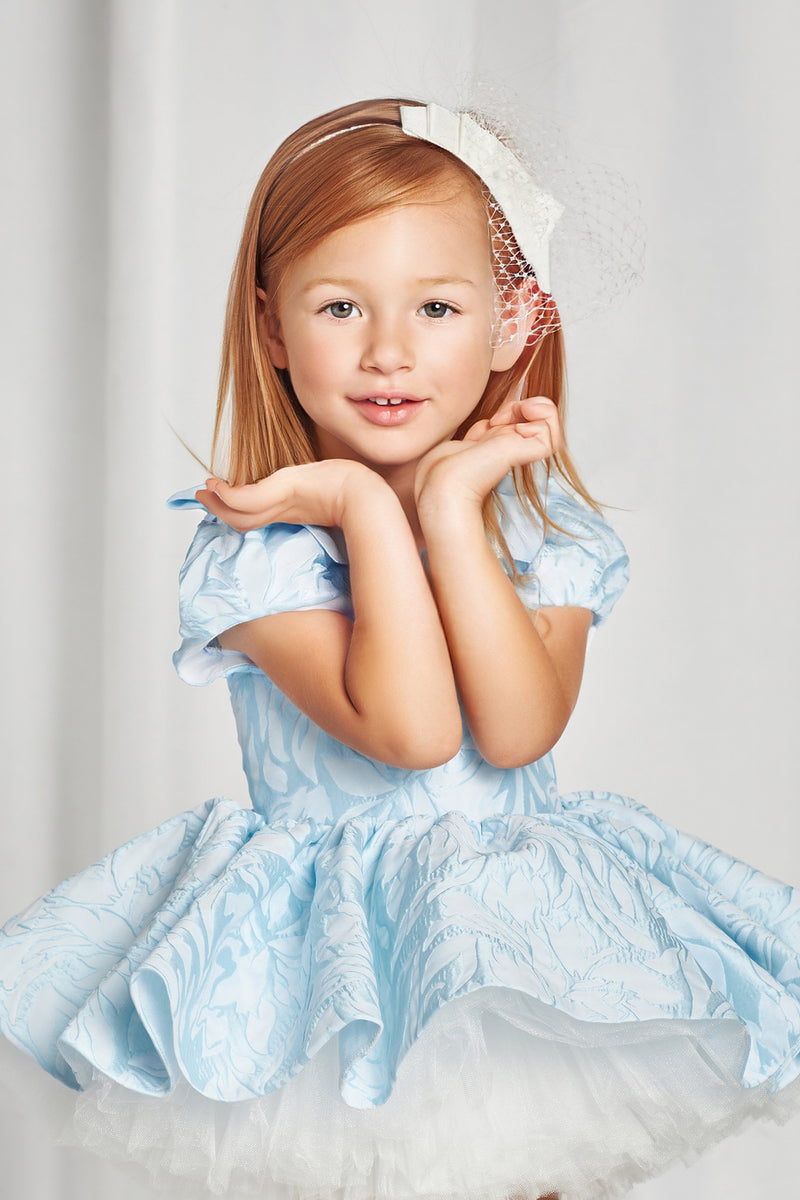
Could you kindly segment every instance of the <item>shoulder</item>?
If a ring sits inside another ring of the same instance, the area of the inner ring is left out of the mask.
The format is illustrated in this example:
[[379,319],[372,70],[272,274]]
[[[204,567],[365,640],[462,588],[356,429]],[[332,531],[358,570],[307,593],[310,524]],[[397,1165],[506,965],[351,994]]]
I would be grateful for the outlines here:
[[553,474],[542,488],[548,520],[553,523],[544,534],[541,520],[517,495],[511,475],[496,489],[502,508],[500,524],[517,569],[525,578],[523,585],[525,603],[532,607],[574,605],[591,609],[595,625],[605,620],[627,584],[629,560],[624,544],[605,516],[592,509]]

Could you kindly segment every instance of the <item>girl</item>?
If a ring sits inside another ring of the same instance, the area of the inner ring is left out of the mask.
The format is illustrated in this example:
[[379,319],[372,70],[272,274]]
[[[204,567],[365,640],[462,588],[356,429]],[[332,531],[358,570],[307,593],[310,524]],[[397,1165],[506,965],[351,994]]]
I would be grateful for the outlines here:
[[336,111],[297,130],[269,162],[254,194],[231,287],[215,443],[221,449],[230,404],[228,483],[218,476],[172,503],[207,508],[182,570],[179,672],[191,684],[227,676],[254,809],[217,800],[165,823],[67,882],[6,926],[0,946],[2,1031],[80,1095],[75,1122],[84,1142],[227,1194],[371,1197],[606,1197],[719,1139],[755,1112],[780,1113],[800,1070],[800,902],[795,891],[674,830],[631,801],[601,792],[558,796],[550,754],[577,700],[589,630],[605,619],[626,583],[626,553],[578,479],[563,439],[563,345],[548,273],[548,240],[560,210],[503,142],[471,117],[424,105],[377,100]]

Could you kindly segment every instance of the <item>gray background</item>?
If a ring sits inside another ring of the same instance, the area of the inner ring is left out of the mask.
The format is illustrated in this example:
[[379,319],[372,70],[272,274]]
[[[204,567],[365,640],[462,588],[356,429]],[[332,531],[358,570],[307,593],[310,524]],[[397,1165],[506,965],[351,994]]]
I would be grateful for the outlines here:
[[[630,547],[634,578],[611,623],[594,641],[580,705],[557,753],[562,787],[602,787],[631,794],[668,819],[787,880],[800,884],[798,777],[797,327],[799,174],[796,149],[798,15],[790,0],[613,0],[279,4],[266,0],[9,0],[2,4],[2,353],[4,437],[2,775],[4,846],[0,914],[8,915],[52,883],[144,828],[215,793],[246,799],[225,687],[189,690],[172,675],[176,575],[194,519],[164,510],[164,496],[202,476],[171,430],[207,457],[227,278],[249,193],[273,146],[298,123],[333,106],[370,95],[410,95],[458,104],[478,77],[512,89],[520,112],[543,112],[567,129],[583,155],[621,170],[640,190],[648,236],[646,280],[624,306],[568,330],[571,442],[580,467]],[[6,1087],[0,1146],[8,1195],[43,1200],[150,1195],[104,1165],[47,1145],[42,1103],[13,1055],[1,1068]],[[696,1194],[710,1200],[797,1194],[797,1122],[783,1129],[753,1130],[695,1165],[638,1189],[637,1200]]]

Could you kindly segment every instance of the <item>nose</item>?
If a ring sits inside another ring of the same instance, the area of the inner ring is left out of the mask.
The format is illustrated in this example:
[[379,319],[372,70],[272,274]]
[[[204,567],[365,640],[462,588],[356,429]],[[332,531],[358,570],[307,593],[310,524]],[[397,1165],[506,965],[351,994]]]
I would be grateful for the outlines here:
[[369,322],[361,360],[362,369],[388,376],[398,371],[411,369],[415,364],[415,359],[412,332],[401,318],[383,317],[373,319]]

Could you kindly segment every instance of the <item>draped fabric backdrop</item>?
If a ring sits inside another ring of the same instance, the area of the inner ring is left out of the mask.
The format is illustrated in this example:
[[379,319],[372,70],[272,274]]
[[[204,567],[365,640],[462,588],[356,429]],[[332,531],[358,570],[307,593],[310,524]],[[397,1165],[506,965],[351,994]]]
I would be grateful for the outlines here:
[[[558,753],[563,790],[588,785],[630,793],[670,820],[787,880],[800,885],[800,806],[798,799],[797,304],[800,192],[795,123],[800,101],[797,7],[792,0],[407,0],[403,3],[228,0],[3,0],[2,51],[3,422],[3,869],[0,873],[0,917],[8,916],[49,885],[143,829],[216,793],[246,799],[225,687],[192,690],[176,681],[169,660],[176,641],[175,577],[195,519],[164,510],[165,496],[204,477],[178,438],[207,458],[227,279],[249,194],[268,155],[285,133],[318,112],[369,95],[408,95],[459,104],[476,77],[511,88],[522,112],[543,110],[567,129],[586,156],[620,169],[640,190],[648,232],[647,279],[623,307],[568,330],[571,440],[579,465],[630,547],[634,575],[627,596],[592,648],[581,702]],[[5,1194],[30,1200],[140,1200],[151,1192],[75,1151],[49,1148],[40,1105],[16,1082],[16,1060],[5,1072],[1,1149]],[[800,1156],[797,1121],[782,1130],[756,1128],[695,1165],[638,1189],[637,1200],[692,1194],[710,1200],[796,1194]]]

